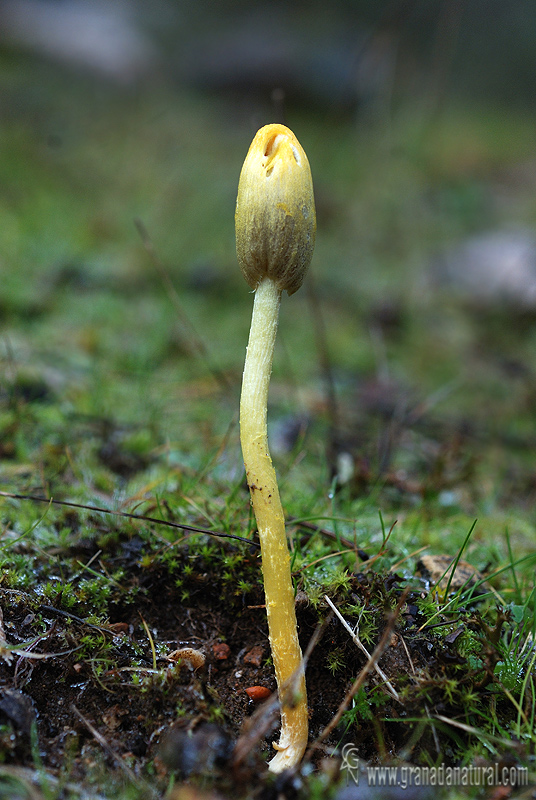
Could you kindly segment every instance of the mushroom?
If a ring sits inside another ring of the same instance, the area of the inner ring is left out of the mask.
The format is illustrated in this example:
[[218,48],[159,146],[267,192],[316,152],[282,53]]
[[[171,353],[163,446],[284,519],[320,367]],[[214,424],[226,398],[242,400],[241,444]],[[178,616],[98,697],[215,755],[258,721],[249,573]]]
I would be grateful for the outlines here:
[[267,440],[267,401],[282,290],[292,294],[301,286],[314,249],[316,218],[311,173],[306,154],[292,131],[283,125],[272,124],[259,129],[247,154],[240,176],[235,217],[237,256],[244,277],[255,293],[252,319],[244,369],[240,408],[240,435],[247,480],[259,533],[270,643],[281,708],[281,732],[276,754],[269,764],[270,770],[277,773],[298,764],[305,750],[308,734],[308,715],[303,661],[298,639],[289,551],[286,537],[284,516]]

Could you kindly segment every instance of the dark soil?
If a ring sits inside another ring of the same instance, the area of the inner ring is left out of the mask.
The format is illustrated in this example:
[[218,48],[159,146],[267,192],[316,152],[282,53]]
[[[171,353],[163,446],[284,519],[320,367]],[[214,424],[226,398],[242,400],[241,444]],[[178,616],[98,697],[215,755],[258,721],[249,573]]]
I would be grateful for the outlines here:
[[[139,543],[132,538],[99,558],[100,569],[111,570],[126,565],[136,603],[131,605],[124,590],[108,607],[108,622],[95,624],[85,617],[82,603],[72,610],[64,609],[66,593],[58,592],[53,604],[38,594],[11,588],[0,588],[6,646],[0,666],[0,745],[4,764],[32,767],[38,759],[49,773],[83,785],[106,773],[144,782],[150,776],[158,790],[164,790],[170,777],[218,776],[218,789],[234,796],[249,770],[257,776],[265,774],[265,764],[278,733],[276,715],[257,718],[247,757],[238,763],[233,749],[257,705],[245,690],[256,686],[275,691],[261,587],[257,578],[248,594],[236,595],[223,584],[216,559],[211,565],[196,559],[196,569],[184,576],[187,548],[173,565],[173,574],[152,566],[140,567]],[[360,758],[375,762],[396,757],[414,737],[405,757],[419,758],[433,747],[431,727],[416,734],[415,723],[403,721],[423,714],[426,701],[437,713],[460,714],[459,698],[445,702],[444,682],[455,675],[460,685],[488,682],[498,657],[490,642],[480,667],[470,676],[465,658],[457,652],[458,634],[441,638],[436,631],[419,632],[423,618],[416,604],[427,593],[417,590],[408,594],[380,661],[382,670],[401,694],[399,703],[389,696],[374,672],[366,679],[361,711],[336,728],[316,752],[312,761],[317,764],[346,740],[360,747]],[[330,722],[366,661],[336,618],[329,619],[307,665],[307,679],[311,737],[314,741]],[[371,650],[381,637],[390,612],[402,593],[403,583],[397,576],[368,573],[353,576],[347,590],[334,599],[342,609],[346,603],[363,603],[375,619],[376,630]],[[303,650],[327,614],[327,607],[313,608],[301,592],[297,610]],[[257,574],[257,556],[242,546],[225,545],[220,552],[242,553],[244,574]],[[187,646],[205,655],[205,665],[195,668],[188,659],[173,660],[173,653]],[[463,628],[483,633],[477,615],[460,620]],[[329,658],[336,652],[341,663],[335,668]],[[174,585],[178,574],[183,576],[180,593]]]

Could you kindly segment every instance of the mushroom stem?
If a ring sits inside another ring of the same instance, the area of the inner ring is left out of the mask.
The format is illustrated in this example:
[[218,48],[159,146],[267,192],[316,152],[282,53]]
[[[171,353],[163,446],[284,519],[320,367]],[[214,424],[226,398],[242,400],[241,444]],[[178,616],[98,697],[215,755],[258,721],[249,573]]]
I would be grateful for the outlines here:
[[240,407],[240,435],[247,480],[259,533],[270,644],[281,705],[281,731],[279,743],[273,746],[279,751],[268,766],[274,772],[280,772],[295,765],[301,760],[307,744],[308,732],[308,715],[302,655],[298,640],[293,588],[290,569],[290,557],[286,537],[284,515],[280,499],[275,472],[269,452],[267,434],[267,401],[281,297],[281,291],[272,278],[263,278],[255,291],[252,320],[244,370]]

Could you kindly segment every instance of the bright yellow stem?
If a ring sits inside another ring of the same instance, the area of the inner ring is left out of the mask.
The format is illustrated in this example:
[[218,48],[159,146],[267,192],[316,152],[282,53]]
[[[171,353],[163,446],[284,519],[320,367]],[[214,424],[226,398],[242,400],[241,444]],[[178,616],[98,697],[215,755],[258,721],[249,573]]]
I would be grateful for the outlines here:
[[281,733],[278,745],[274,745],[278,752],[269,765],[271,771],[280,772],[299,763],[306,748],[308,735],[308,715],[302,655],[298,641],[293,589],[290,570],[290,557],[286,537],[284,517],[275,474],[268,447],[267,432],[267,401],[277,327],[281,293],[272,279],[264,278],[255,291],[253,314],[244,371],[240,410],[240,435],[248,485],[259,532],[270,643],[281,705]]

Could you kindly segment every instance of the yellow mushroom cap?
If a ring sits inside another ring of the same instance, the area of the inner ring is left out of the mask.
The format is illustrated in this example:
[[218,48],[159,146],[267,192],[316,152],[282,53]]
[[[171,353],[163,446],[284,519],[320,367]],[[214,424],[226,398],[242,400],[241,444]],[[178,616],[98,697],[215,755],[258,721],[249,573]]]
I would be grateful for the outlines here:
[[288,127],[278,124],[269,124],[260,129],[254,137],[243,165],[239,181],[235,220],[237,257],[244,278],[254,290],[264,278],[271,278],[280,290],[287,290],[289,296],[300,288],[311,260],[315,243],[316,219],[312,180],[308,159],[296,136]]

